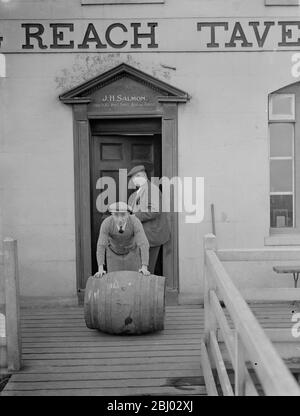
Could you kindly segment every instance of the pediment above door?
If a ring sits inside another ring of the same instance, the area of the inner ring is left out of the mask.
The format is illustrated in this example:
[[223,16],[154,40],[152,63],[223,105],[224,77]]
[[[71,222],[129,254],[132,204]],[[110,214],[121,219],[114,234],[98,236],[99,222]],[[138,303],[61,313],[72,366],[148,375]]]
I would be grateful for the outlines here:
[[128,112],[140,110],[143,111],[157,111],[163,102],[186,102],[189,98],[187,93],[127,64],[123,63],[112,69],[60,95],[60,100],[66,104],[87,104],[90,109],[103,112]]

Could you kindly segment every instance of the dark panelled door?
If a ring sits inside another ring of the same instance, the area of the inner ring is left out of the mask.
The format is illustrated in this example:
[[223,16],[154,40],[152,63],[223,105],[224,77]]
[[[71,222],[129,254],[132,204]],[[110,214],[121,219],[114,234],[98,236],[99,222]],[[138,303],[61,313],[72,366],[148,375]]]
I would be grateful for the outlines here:
[[[91,172],[92,222],[92,233],[92,269],[94,274],[97,270],[96,251],[96,246],[101,223],[108,214],[107,212],[99,212],[99,194],[104,190],[96,189],[96,185],[99,178],[106,176],[114,178],[116,185],[116,200],[118,201],[120,197],[119,180],[119,169],[127,169],[128,172],[133,166],[143,164],[147,170],[148,176],[154,176],[161,177],[161,134],[148,134],[130,133],[126,134],[114,133],[105,134],[94,134],[92,137]],[[127,198],[134,190],[128,189]],[[97,205],[97,197],[98,199],[98,208]]]

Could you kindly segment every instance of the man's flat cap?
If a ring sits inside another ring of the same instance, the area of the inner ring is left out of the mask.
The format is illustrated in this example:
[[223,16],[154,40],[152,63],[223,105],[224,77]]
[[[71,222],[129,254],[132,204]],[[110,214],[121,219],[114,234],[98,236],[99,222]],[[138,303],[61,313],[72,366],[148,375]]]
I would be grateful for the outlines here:
[[110,213],[117,212],[128,212],[132,213],[132,209],[127,203],[120,201],[121,202],[116,202],[110,205],[109,207],[109,211]]
[[127,176],[130,177],[134,175],[139,172],[144,171],[145,171],[145,169],[144,165],[139,165],[134,167],[129,171],[129,172]]

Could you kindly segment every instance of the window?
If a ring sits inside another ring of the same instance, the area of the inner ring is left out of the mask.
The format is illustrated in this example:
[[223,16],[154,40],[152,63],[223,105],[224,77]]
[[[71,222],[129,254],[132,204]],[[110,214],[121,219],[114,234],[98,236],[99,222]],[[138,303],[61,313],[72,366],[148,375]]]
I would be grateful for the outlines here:
[[265,5],[270,6],[296,6],[300,5],[300,1],[298,0],[265,0]]
[[271,94],[269,102],[269,117],[270,121],[274,121],[279,120],[279,121],[290,120],[295,120],[295,98],[294,94]]
[[295,94],[270,94],[269,101],[269,136],[270,140],[269,144],[270,170],[270,224],[271,228],[295,228],[295,187],[294,183],[295,171]]
[[116,4],[150,4],[163,3],[166,1],[164,0],[81,0],[81,5],[103,5],[107,4],[111,5]]

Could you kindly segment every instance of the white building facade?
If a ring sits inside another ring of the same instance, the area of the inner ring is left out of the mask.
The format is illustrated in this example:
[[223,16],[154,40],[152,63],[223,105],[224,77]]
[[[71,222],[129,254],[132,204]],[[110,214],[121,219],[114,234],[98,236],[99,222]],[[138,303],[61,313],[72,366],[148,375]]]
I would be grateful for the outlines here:
[[[160,256],[170,291],[178,292],[181,303],[201,302],[203,297],[203,236],[212,230],[211,204],[214,204],[216,235],[221,248],[262,248],[266,246],[300,246],[300,86],[300,8],[297,1],[263,0],[159,0],[145,1],[57,0],[0,1],[0,107],[0,192],[1,210],[0,237],[12,236],[18,240],[21,290],[24,301],[35,302],[40,298],[63,302],[76,301],[78,292],[84,290],[84,282],[94,270],[94,248],[99,220],[95,205],[99,191],[95,185],[100,169],[114,175],[118,168],[123,168],[127,149],[135,149],[127,161],[129,165],[145,163],[153,174],[204,179],[204,218],[200,222],[188,223],[184,212],[172,216],[172,240]],[[293,282],[274,274],[271,265],[256,263],[251,269],[237,263],[229,267],[239,287],[291,286]]]

